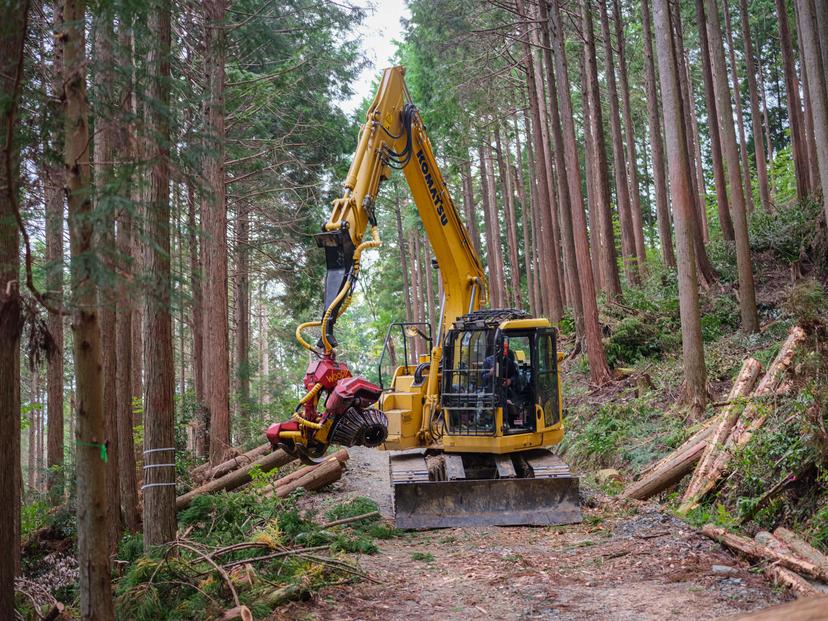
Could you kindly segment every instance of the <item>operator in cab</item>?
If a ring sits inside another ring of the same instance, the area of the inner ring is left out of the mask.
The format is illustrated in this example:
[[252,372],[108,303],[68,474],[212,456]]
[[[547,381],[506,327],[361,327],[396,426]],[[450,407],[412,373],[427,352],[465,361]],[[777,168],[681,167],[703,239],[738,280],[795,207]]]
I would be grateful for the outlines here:
[[508,336],[503,336],[500,348],[494,353],[484,359],[483,370],[484,385],[491,391],[494,386],[495,374],[499,372],[498,380],[503,389],[504,400],[507,422],[511,427],[514,422],[515,413],[510,406],[514,393],[518,388],[517,384],[520,380],[515,353],[510,349]]

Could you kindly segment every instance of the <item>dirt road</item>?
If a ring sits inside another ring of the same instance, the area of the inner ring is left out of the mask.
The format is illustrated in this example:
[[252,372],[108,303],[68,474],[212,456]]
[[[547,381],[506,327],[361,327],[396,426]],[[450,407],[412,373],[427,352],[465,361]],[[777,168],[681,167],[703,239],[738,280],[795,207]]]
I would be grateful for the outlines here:
[[[748,572],[749,567],[680,521],[648,505],[626,506],[596,497],[584,510],[584,523],[568,527],[451,529],[412,533],[380,543],[380,554],[360,556],[360,565],[377,583],[366,582],[322,591],[312,601],[290,604],[271,618],[275,621],[286,619],[319,620],[447,620],[496,619],[603,620],[710,619],[767,606],[789,596],[774,591],[761,575]],[[386,515],[390,513],[386,454],[353,448],[348,472],[333,495],[324,494],[326,504],[357,494],[374,498]]]

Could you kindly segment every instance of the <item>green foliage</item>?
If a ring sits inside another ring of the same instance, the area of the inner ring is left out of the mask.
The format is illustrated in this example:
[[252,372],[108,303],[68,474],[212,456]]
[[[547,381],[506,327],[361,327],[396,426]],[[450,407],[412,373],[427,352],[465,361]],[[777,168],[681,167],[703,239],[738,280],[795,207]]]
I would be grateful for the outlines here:
[[798,263],[811,251],[820,227],[815,225],[822,217],[821,205],[817,202],[808,200],[768,212],[757,208],[751,215],[749,225],[751,248],[754,252],[771,251],[780,260],[790,264]]
[[705,342],[710,342],[718,339],[738,329],[740,319],[738,303],[732,296],[720,295],[715,296],[704,304],[701,319],[702,336]]
[[[241,602],[251,608],[259,618],[264,618],[281,602],[303,596],[329,583],[353,576],[341,563],[345,563],[344,553],[374,554],[373,533],[391,536],[387,528],[381,530],[377,517],[326,529],[309,514],[300,512],[296,505],[296,496],[284,500],[264,497],[254,486],[250,491],[198,496],[179,516],[179,529],[187,532],[187,544],[214,556],[215,560],[225,565],[238,562],[237,566],[228,570]],[[143,555],[141,535],[123,537],[118,550],[118,558],[128,563],[126,572],[116,583],[118,617],[138,620],[217,619],[231,599],[225,581],[200,555],[180,546],[173,555],[168,548],[157,549],[149,556]],[[325,514],[328,519],[340,519],[376,511],[377,505],[363,497],[333,507]],[[253,560],[282,550],[328,545],[335,561],[328,565],[309,555],[286,554],[267,560]],[[245,544],[225,552],[218,552],[236,544]],[[244,563],[250,561],[250,570]]]
[[33,502],[25,504],[21,507],[20,521],[21,536],[24,538],[31,533],[47,525],[49,518],[48,512],[50,507],[46,501],[42,500],[36,500]]
[[808,331],[813,331],[817,328],[824,326],[828,320],[828,297],[823,286],[818,280],[809,279],[800,282],[792,289],[784,305],[786,311],[793,316],[796,322]]
[[413,552],[411,556],[412,560],[416,561],[420,561],[428,563],[432,563],[435,559],[434,554],[421,552],[417,552]]
[[626,317],[616,326],[612,334],[604,343],[608,363],[613,367],[635,363],[641,359],[662,353],[662,346],[658,327],[642,321],[636,317]]

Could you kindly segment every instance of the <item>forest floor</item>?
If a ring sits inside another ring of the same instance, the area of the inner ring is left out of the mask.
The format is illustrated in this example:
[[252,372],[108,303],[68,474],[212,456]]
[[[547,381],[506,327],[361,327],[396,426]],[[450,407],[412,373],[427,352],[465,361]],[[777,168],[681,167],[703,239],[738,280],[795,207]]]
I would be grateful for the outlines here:
[[[713,619],[774,604],[786,597],[759,575],[750,572],[748,565],[653,504],[619,502],[586,490],[584,496],[584,522],[574,526],[546,527],[447,529],[407,533],[379,543],[379,554],[359,556],[359,565],[375,582],[366,581],[321,590],[308,601],[289,603],[271,616],[270,621],[290,620],[487,619],[614,620]],[[374,499],[387,518],[392,514],[386,453],[354,447],[346,475],[330,493],[306,497],[305,508],[314,509],[359,495]]]

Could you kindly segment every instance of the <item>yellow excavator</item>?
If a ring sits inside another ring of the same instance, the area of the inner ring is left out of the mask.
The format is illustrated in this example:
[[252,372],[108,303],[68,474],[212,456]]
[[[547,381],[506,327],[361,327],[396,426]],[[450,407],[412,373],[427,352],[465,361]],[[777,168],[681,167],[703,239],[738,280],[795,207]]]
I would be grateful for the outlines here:
[[[361,131],[342,197],[334,201],[331,216],[315,239],[327,258],[322,319],[301,324],[295,332],[298,342],[313,355],[303,382],[307,391],[289,421],[271,425],[266,434],[271,444],[313,464],[332,445],[377,447],[389,451],[396,525],[401,528],[429,528],[488,525],[543,525],[579,522],[578,481],[563,462],[547,448],[560,442],[564,433],[556,331],[546,318],[535,318],[518,309],[488,309],[488,283],[478,255],[450,197],[422,121],[406,87],[402,66],[386,69]],[[336,359],[335,323],[348,306],[354,292],[364,250],[381,246],[374,207],[379,188],[395,169],[403,171],[431,247],[442,284],[439,324],[433,336],[428,324],[399,322],[389,327],[380,361],[380,385],[352,375],[346,364]],[[400,357],[393,336],[400,331],[404,359],[396,366],[387,389],[382,374],[383,359]],[[315,327],[322,335],[312,344],[305,333]]]

